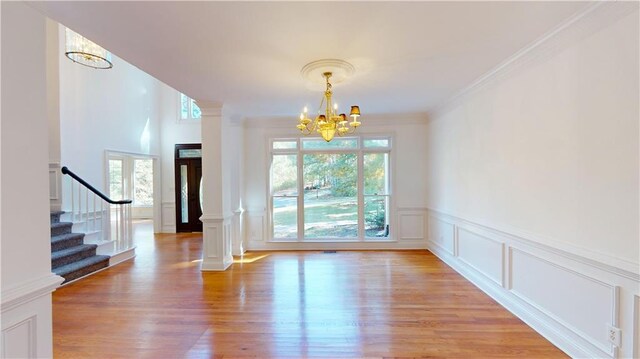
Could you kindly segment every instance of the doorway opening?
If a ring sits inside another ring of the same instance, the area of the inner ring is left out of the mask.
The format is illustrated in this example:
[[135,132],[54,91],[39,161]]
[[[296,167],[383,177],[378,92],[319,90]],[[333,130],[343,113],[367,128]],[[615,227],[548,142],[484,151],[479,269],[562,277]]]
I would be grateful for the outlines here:
[[202,215],[202,155],[201,144],[175,144],[175,186],[176,208],[176,232],[202,232],[202,222],[199,220]]
[[[156,196],[159,195],[159,179],[157,178],[158,158],[155,156],[107,151],[106,155],[107,175],[107,191],[109,198],[113,200],[132,199],[131,216],[135,230],[139,224],[152,229],[148,232],[152,235],[156,228],[154,219],[157,218],[156,213]],[[139,237],[134,232],[134,238]]]

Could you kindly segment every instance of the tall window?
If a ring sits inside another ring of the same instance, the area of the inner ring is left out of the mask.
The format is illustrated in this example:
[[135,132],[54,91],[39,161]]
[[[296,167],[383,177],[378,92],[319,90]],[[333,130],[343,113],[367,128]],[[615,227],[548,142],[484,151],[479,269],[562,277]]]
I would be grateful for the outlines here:
[[133,184],[133,206],[153,206],[153,159],[134,159]]
[[196,120],[201,118],[201,110],[197,105],[194,100],[185,95],[181,93],[180,96],[180,120]]
[[321,139],[277,139],[272,141],[271,171],[270,175],[271,193],[270,202],[271,208],[272,239],[277,240],[343,240],[348,239],[371,240],[389,238],[389,210],[390,206],[389,163],[391,144],[389,137],[365,138],[337,138],[328,143]]

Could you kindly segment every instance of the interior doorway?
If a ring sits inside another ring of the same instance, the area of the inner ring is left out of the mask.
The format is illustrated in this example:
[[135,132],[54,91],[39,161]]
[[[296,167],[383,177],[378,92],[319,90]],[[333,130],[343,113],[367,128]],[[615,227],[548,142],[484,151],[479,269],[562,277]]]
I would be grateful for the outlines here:
[[157,156],[113,151],[106,151],[106,194],[113,200],[132,199],[131,216],[134,223],[145,222],[153,228],[152,232],[160,232],[156,224],[159,213],[157,203],[159,203],[160,185],[158,166],[159,160]]
[[175,185],[176,207],[176,232],[202,232],[202,223],[200,220],[202,213],[202,155],[201,144],[175,144]]

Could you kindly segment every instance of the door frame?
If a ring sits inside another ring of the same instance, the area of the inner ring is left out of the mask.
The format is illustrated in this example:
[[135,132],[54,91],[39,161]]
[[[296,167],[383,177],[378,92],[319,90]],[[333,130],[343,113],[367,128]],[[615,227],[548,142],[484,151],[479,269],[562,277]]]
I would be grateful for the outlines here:
[[[161,215],[162,185],[161,181],[162,179],[160,156],[133,152],[110,150],[105,150],[104,157],[104,162],[103,166],[104,170],[104,182],[103,193],[109,194],[109,159],[121,159],[124,161],[123,166],[126,166],[135,159],[153,159],[153,227],[154,233],[161,233],[162,231]],[[130,179],[126,178],[122,178],[126,182],[123,186],[131,186]]]
[[[193,230],[185,230],[181,231],[179,228],[182,222],[181,215],[182,205],[180,193],[180,189],[181,181],[179,169],[180,163],[179,165],[180,160],[190,159],[188,158],[179,158],[179,151],[185,149],[202,149],[202,143],[191,143],[189,144],[175,144],[174,155],[174,188],[175,202],[175,221],[176,225],[175,229],[176,233],[185,232],[189,232]],[[202,231],[202,223],[200,223],[199,230]],[[202,157],[198,158],[194,157],[193,159],[197,159],[202,160]]]

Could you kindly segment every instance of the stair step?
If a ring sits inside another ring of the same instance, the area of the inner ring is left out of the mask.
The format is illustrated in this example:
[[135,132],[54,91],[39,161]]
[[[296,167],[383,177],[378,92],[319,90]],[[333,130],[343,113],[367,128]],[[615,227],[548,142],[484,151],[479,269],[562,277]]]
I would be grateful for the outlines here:
[[83,244],[81,245],[72,247],[52,252],[52,258],[51,263],[53,269],[93,256],[96,254],[97,244]]
[[58,251],[72,247],[79,246],[83,244],[84,237],[84,233],[65,233],[67,234],[62,234],[51,237],[51,251],[54,252]]
[[55,223],[51,223],[51,236],[53,237],[59,235],[71,233],[71,228],[72,230],[73,223],[69,222],[59,222]]
[[52,224],[55,223],[59,223],[60,221],[60,216],[66,212],[63,211],[54,211],[50,212],[50,221]]
[[54,273],[65,278],[64,283],[81,277],[103,268],[108,267],[110,257],[105,255],[97,255],[53,269]]

